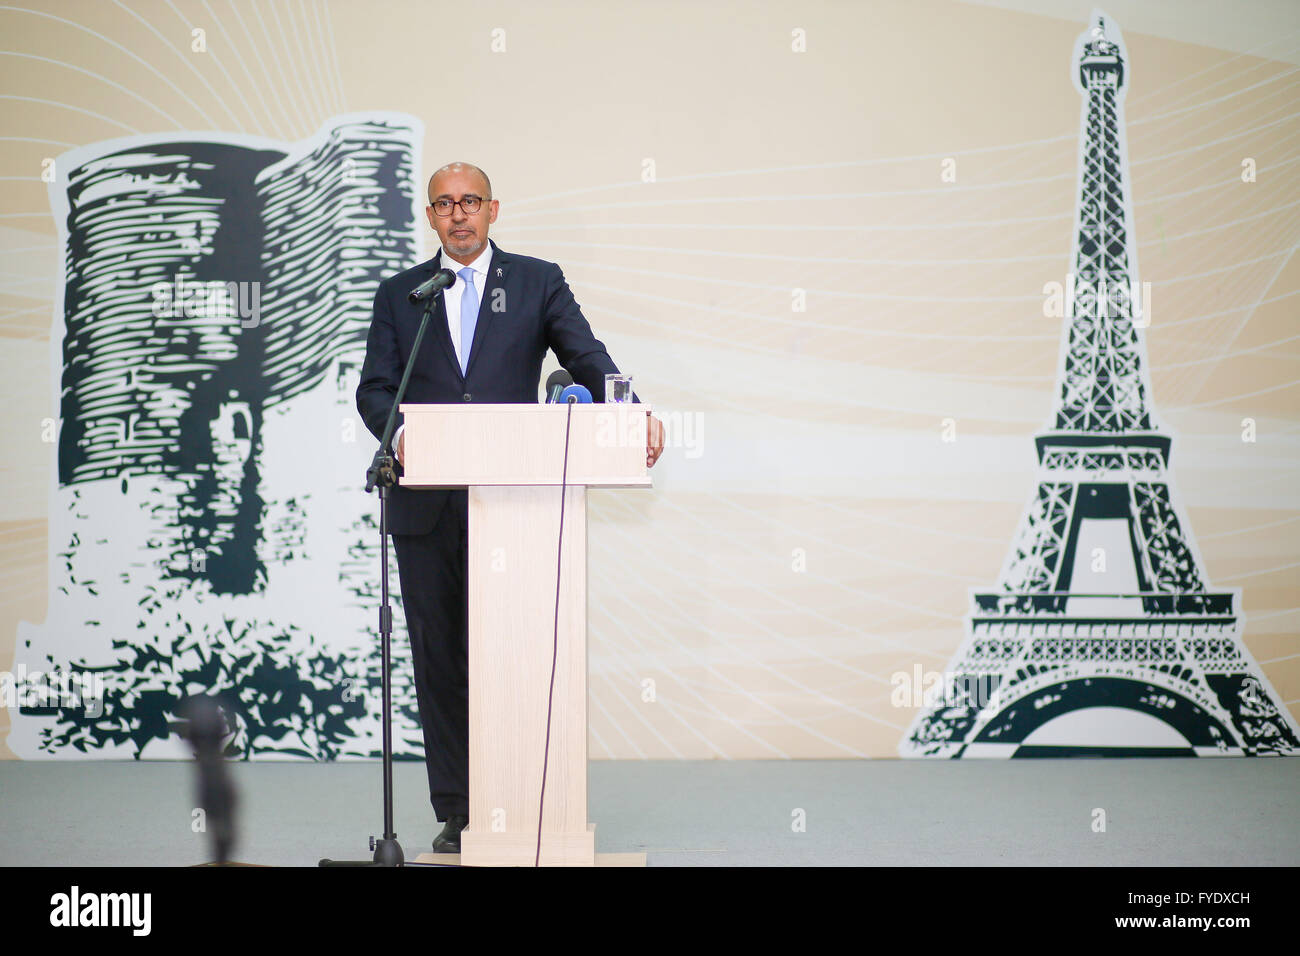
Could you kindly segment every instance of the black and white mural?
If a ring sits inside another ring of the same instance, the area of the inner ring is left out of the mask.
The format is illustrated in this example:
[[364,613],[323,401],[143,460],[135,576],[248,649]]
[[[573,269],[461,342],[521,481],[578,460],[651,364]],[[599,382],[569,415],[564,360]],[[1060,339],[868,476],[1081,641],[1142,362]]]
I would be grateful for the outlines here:
[[[75,149],[61,157],[50,195],[67,262],[50,354],[58,391],[57,476],[50,507],[50,601],[45,622],[20,627],[15,665],[29,674],[71,673],[87,699],[55,694],[16,708],[8,745],[21,757],[176,757],[188,752],[169,727],[186,696],[219,693],[237,722],[229,753],[325,759],[378,753],[376,621],[378,540],[374,498],[361,493],[373,441],[356,419],[352,402],[375,288],[381,278],[415,264],[418,248],[412,202],[423,132],[418,120],[398,113],[337,116],[306,141],[288,144],[244,136],[133,137]],[[395,742],[400,753],[421,753],[405,640],[397,642]]]
[[902,756],[939,757],[1226,755],[1272,755],[1300,753],[1300,730],[1242,641],[1244,622],[1240,589],[1212,589],[1169,471],[1172,433],[1159,421],[1153,404],[1143,329],[1152,319],[1138,276],[1123,105],[1130,61],[1115,21],[1098,12],[1075,46],[1072,63],[1075,86],[1083,96],[1072,274],[1065,286],[1065,315],[1052,424],[1036,437],[1039,479],[995,588],[973,593],[964,642],[898,747]]

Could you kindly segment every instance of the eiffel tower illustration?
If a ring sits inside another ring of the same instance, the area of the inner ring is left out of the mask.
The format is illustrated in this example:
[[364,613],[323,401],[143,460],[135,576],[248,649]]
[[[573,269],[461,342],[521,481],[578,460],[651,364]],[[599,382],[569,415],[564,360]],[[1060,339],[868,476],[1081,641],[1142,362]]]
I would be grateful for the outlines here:
[[1188,522],[1168,475],[1171,434],[1159,424],[1151,405],[1130,198],[1123,104],[1128,56],[1119,30],[1109,17],[1096,10],[1072,53],[1075,84],[1083,97],[1072,289],[1068,285],[1054,420],[1037,438],[1038,482],[994,590],[972,591],[963,644],[898,746],[903,757],[1267,755],[1300,753],[1300,730],[1244,645],[1240,589],[1211,590]]

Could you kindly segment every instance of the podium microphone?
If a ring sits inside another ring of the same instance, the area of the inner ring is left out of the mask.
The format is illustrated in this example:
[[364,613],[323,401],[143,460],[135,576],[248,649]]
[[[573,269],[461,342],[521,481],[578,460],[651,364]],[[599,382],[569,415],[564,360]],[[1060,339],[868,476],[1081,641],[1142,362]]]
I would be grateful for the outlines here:
[[544,746],[542,776],[539,797],[538,823],[534,865],[539,867],[544,813],[546,782],[548,766],[555,679],[558,660],[558,629],[563,561],[563,537],[565,510],[567,495],[567,473],[573,405],[593,403],[593,395],[584,385],[573,383],[573,377],[561,368],[549,376],[546,385],[548,404],[560,403],[567,406],[563,459],[560,490],[559,527],[557,546],[556,591],[554,609],[552,662],[548,694],[546,730]]
[[438,291],[449,287],[456,282],[456,274],[449,269],[444,268],[439,270],[429,279],[419,285],[408,294],[408,302],[416,304]]
[[573,377],[566,371],[561,369],[552,373],[548,378],[546,384],[546,404],[560,403],[563,391],[569,386],[573,384]]

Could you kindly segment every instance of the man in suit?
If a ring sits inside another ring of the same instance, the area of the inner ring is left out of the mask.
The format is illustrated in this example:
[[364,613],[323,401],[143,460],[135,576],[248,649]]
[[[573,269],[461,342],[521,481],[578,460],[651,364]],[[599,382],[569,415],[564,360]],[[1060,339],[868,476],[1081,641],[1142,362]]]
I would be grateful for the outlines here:
[[[604,375],[619,371],[584,317],[557,264],[501,251],[487,236],[500,210],[485,172],[470,164],[453,163],[438,170],[429,180],[426,216],[442,242],[439,253],[423,264],[382,281],[376,294],[365,359],[356,396],[360,414],[371,432],[381,437],[420,323],[423,306],[409,303],[406,295],[442,267],[456,271],[458,280],[438,297],[403,400],[410,403],[537,403],[543,358],[552,349],[565,369],[599,401],[604,401]],[[412,649],[418,705],[424,735],[431,802],[444,828],[433,843],[436,852],[459,852],[461,831],[468,823],[467,561],[467,493],[464,489],[415,491],[396,486],[388,499],[388,522],[398,563],[400,584]],[[652,466],[663,450],[663,425],[651,415],[648,425],[647,466]],[[400,426],[393,440],[398,463],[404,458],[404,433]]]

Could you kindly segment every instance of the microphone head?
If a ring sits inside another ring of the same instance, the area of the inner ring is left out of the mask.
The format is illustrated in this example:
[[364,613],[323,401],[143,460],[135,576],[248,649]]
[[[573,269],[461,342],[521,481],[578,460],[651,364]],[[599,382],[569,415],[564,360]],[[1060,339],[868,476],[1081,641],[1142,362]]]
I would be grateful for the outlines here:
[[451,269],[443,268],[436,271],[433,276],[418,286],[408,294],[408,301],[413,304],[417,304],[437,292],[454,284],[456,280],[456,275]]
[[181,731],[194,748],[199,757],[216,757],[220,755],[222,741],[228,733],[226,717],[219,704],[211,697],[199,695],[187,698],[178,710],[187,722]]
[[572,384],[565,388],[560,395],[560,401],[566,403],[580,403],[587,404],[593,401],[591,393],[585,386],[578,384]]
[[563,389],[573,383],[572,377],[565,369],[558,369],[548,377],[545,388],[545,403],[550,404],[558,402]]

